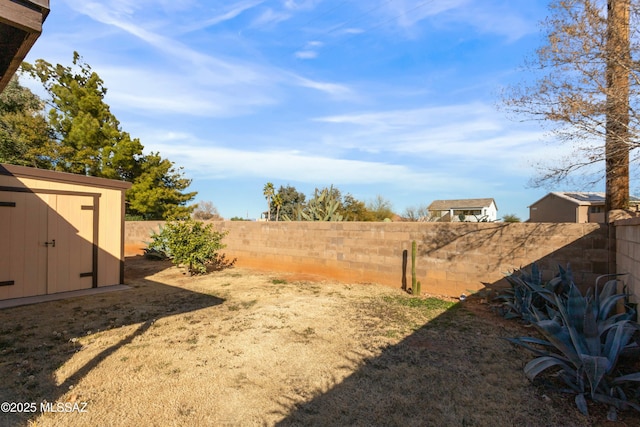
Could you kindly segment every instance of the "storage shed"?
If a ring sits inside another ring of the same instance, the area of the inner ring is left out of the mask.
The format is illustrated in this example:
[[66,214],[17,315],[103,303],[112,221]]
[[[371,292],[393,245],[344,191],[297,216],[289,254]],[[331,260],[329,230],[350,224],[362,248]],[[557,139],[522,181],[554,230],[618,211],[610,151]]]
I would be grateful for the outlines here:
[[124,265],[124,212],[125,192],[132,184],[126,182],[13,165],[0,164],[0,300],[58,293],[106,286],[123,283]]

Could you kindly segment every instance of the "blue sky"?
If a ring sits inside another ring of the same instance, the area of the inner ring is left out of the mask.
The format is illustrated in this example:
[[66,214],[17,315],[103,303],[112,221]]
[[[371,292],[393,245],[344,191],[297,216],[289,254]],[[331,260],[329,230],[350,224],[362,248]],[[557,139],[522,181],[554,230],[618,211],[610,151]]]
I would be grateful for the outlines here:
[[43,33],[26,58],[30,63],[39,58],[70,66],[74,49],[102,77],[108,90],[106,100],[125,131],[142,141],[146,152],[157,151],[183,168],[200,200],[212,201],[224,217],[258,217],[267,207],[261,190],[268,180],[277,186],[290,184],[306,194],[331,184],[365,202],[379,195],[391,201],[396,212],[439,199],[494,197],[500,216],[513,213],[526,220],[529,206],[551,189],[530,189],[527,184],[535,172],[532,163],[555,156],[557,149],[536,123],[514,121],[497,108],[502,88],[526,78],[520,66],[541,42],[539,22],[547,15],[547,2],[526,0],[224,0],[53,0]]

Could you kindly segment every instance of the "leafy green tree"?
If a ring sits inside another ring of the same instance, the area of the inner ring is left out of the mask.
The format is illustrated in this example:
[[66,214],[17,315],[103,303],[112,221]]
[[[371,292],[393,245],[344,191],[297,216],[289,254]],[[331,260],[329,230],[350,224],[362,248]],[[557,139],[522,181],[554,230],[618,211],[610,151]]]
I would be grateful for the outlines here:
[[27,88],[20,85],[17,76],[14,76],[0,96],[0,162],[42,168],[50,168],[51,164],[46,154],[49,149],[51,138],[51,133],[46,119],[41,112],[43,107],[43,102]]
[[263,194],[266,198],[268,207],[267,212],[268,217],[267,220],[270,221],[271,219],[271,200],[274,195],[275,191],[273,183],[269,182],[267,182],[264,187],[263,190]]
[[196,196],[197,192],[182,193],[191,183],[191,179],[185,179],[180,168],[176,169],[173,163],[166,159],[162,159],[158,153],[151,153],[138,161],[137,166],[139,170],[136,176],[134,184],[127,192],[127,201],[126,212],[131,215],[139,215],[148,220],[155,219],[188,218],[195,207],[185,205]]
[[[350,221],[376,221],[375,217],[373,213],[367,209],[365,203],[357,199],[352,194],[348,193],[343,196],[340,189],[332,185],[321,189],[317,188],[314,191],[314,195],[307,201],[306,196],[302,193],[297,191],[293,186],[287,185],[286,187],[280,186],[277,195],[281,196],[283,201],[280,211],[280,217],[292,220],[306,220],[305,213],[308,218],[314,218],[313,220],[326,216],[327,209],[330,204],[332,212],[335,207],[333,215],[341,220]],[[272,206],[272,215],[276,214],[275,206]],[[323,213],[314,214],[310,211],[322,212]]]
[[346,221],[372,221],[373,217],[367,208],[364,202],[357,199],[348,192],[343,198],[341,207],[339,211],[342,215]]
[[50,144],[39,153],[46,158],[52,169],[68,172],[132,182],[132,187],[126,194],[126,209],[129,216],[140,216],[146,219],[166,219],[173,216],[188,217],[194,207],[184,205],[195,197],[196,192],[183,192],[192,182],[184,177],[182,170],[166,159],[162,159],[158,153],[143,154],[143,147],[138,139],[132,139],[128,133],[122,130],[119,123],[104,100],[107,91],[101,78],[83,61],[78,53],[74,52],[73,67],[66,67],[59,64],[55,66],[41,59],[36,60],[34,64],[23,63],[23,70],[41,81],[51,98],[48,121],[53,137]]
[[[282,217],[286,216],[290,218],[295,217],[295,213],[299,206],[304,205],[306,197],[304,193],[298,192],[295,187],[290,185],[284,186],[281,185],[276,194],[282,199],[282,204],[280,207],[279,217]],[[277,216],[277,208],[274,204],[271,208],[271,215]]]
[[24,63],[22,69],[40,80],[51,97],[48,119],[53,132],[55,144],[49,155],[55,169],[67,172],[110,178],[125,179],[130,178],[127,173],[133,169],[136,160],[142,157],[142,145],[138,139],[131,139],[128,133],[121,131],[119,123],[104,100],[107,90],[98,74],[92,71],[91,67],[83,62],[78,53],[74,52],[73,63],[74,67],[65,67],[59,64],[55,66],[39,58],[34,64]]
[[275,194],[273,197],[273,206],[274,206],[276,210],[276,214],[275,216],[277,222],[279,220],[280,210],[282,206],[283,202],[282,198],[279,194]]

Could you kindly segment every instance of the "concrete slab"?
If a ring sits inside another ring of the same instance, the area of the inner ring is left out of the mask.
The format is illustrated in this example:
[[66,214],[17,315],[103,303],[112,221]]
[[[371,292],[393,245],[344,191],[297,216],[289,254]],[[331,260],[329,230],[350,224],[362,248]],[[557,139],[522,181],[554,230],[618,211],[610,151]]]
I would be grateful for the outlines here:
[[131,287],[124,285],[114,285],[110,286],[106,286],[95,288],[85,289],[74,291],[64,292],[53,294],[11,299],[0,301],[0,309],[8,308],[39,303],[72,298],[76,297],[94,295],[104,293],[124,290],[131,289]]

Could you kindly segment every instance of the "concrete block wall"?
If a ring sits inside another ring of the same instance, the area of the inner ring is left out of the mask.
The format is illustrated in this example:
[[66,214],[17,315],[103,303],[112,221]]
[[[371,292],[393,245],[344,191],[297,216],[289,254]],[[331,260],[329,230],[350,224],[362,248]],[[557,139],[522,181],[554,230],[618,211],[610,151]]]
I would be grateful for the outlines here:
[[616,267],[617,273],[628,273],[620,278],[628,287],[631,293],[636,296],[636,299],[631,301],[637,303],[637,298],[640,291],[640,218],[632,218],[615,222],[616,244]]
[[[503,278],[505,273],[537,261],[547,279],[557,273],[557,265],[571,264],[577,283],[583,287],[592,286],[597,275],[608,273],[607,227],[601,224],[489,223],[408,223],[334,222],[259,222],[225,221],[213,223],[216,229],[230,232],[224,240],[228,247],[224,250],[228,257],[238,257],[237,265],[265,270],[294,272],[319,275],[340,281],[362,283],[378,283],[396,287],[402,287],[403,251],[407,251],[407,283],[411,286],[411,242],[416,239],[418,247],[416,271],[424,292],[452,296],[478,291],[486,287],[501,287],[507,285]],[[127,222],[125,226],[126,255],[138,254],[152,231],[158,229],[159,222]]]
[[125,221],[125,230],[124,249],[125,257],[130,256],[143,254],[148,242],[150,242],[152,234],[159,232],[160,228],[164,221]]

